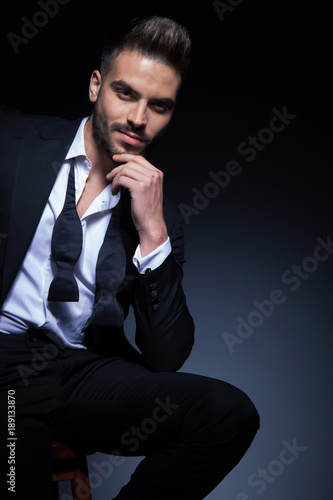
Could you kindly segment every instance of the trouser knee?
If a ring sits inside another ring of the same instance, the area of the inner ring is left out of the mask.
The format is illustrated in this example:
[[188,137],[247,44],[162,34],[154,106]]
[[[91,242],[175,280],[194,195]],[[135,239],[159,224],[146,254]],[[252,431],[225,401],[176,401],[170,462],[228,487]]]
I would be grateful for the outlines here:
[[217,433],[222,435],[224,440],[228,434],[241,437],[246,436],[253,437],[259,428],[260,424],[260,418],[257,410],[250,398],[241,390],[225,382],[214,380],[210,386],[203,404],[205,407],[210,423],[214,425]]
[[255,406],[249,397],[242,391],[238,389],[238,393],[234,403],[232,413],[233,411],[234,424],[239,435],[243,435],[254,436],[258,430],[260,426],[260,417],[258,412]]

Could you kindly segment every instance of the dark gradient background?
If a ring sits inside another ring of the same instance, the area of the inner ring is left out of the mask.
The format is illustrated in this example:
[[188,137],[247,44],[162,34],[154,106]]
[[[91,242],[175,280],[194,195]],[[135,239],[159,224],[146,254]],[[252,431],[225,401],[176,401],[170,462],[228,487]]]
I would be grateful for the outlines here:
[[[197,210],[186,219],[186,259],[184,284],[189,307],[196,323],[196,345],[182,370],[223,379],[243,389],[254,401],[261,416],[261,428],[251,448],[241,462],[208,498],[212,500],[331,500],[333,496],[330,482],[332,467],[332,298],[333,254],[320,263],[311,259],[319,237],[326,241],[332,233],[331,134],[331,53],[329,37],[331,18],[323,4],[310,1],[244,1],[220,19],[211,1],[132,1],[72,0],[15,54],[7,38],[7,32],[21,33],[23,15],[30,19],[40,8],[37,1],[3,3],[1,21],[1,101],[12,105],[24,112],[51,114],[72,118],[89,114],[88,85],[91,72],[98,67],[101,34],[125,17],[156,14],[173,17],[188,26],[193,37],[194,51],[192,69],[181,91],[172,123],[164,138],[149,155],[150,161],[165,172],[165,189],[178,205]],[[94,500],[111,499],[128,479],[139,459],[126,459],[112,471],[106,469],[107,455],[97,454],[89,458]],[[209,173],[223,171],[230,160],[238,161],[241,170],[224,189],[214,189]],[[284,107],[296,117],[280,132],[269,135],[261,130],[269,125],[274,108],[282,112]],[[250,162],[250,155],[238,150],[240,144],[260,132],[266,143]],[[267,318],[254,313],[257,309],[253,302],[268,300],[275,289],[281,290],[283,304],[267,307]],[[224,334],[237,335],[238,317],[247,320],[257,323],[228,348]],[[305,267],[294,291],[292,265]],[[127,329],[129,338],[133,339],[133,318],[128,318]],[[285,443],[299,447],[284,456]],[[193,198],[198,191],[211,197],[199,200]],[[62,500],[66,500],[68,487],[64,485]]]

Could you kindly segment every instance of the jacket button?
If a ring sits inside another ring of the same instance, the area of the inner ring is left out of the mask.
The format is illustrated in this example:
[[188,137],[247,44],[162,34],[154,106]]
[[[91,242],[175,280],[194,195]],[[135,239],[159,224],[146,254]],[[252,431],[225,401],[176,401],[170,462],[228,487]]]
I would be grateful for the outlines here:
[[152,308],[153,308],[153,311],[157,311],[159,308],[159,304],[154,304]]
[[149,274],[151,272],[151,268],[147,268],[145,271],[145,274]]
[[155,298],[157,295],[158,294],[156,290],[152,290],[150,294],[152,298]]

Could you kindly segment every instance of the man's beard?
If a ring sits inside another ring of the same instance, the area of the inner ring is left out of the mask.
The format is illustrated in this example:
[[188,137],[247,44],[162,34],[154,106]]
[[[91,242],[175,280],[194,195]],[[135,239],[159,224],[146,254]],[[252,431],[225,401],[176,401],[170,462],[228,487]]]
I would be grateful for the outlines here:
[[[163,133],[164,129],[154,138],[151,138],[143,129],[138,127],[136,128],[130,125],[129,123],[123,124],[115,122],[109,127],[106,118],[98,111],[98,101],[97,99],[92,115],[92,124],[93,134],[95,139],[106,155],[111,161],[114,154],[128,153],[140,155],[145,155],[147,151],[151,149],[156,143]],[[128,144],[124,143],[124,151],[117,148],[111,135],[113,131],[125,132],[123,133],[129,132],[135,134],[144,141],[145,147],[139,151]]]

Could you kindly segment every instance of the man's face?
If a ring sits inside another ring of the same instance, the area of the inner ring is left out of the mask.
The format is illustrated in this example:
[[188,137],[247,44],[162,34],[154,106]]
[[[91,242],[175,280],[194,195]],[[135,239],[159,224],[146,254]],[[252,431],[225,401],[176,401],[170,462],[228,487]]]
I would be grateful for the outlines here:
[[176,96],[180,83],[180,77],[175,69],[161,62],[142,55],[135,51],[120,53],[115,59],[109,72],[102,83],[100,74],[97,70],[92,75],[90,85],[90,100],[95,103],[92,117],[93,135],[110,159],[117,153],[129,153],[141,155],[145,153],[160,136],[170,121],[175,103]]

